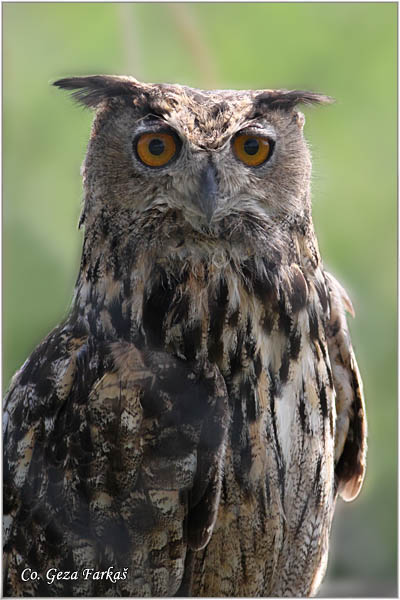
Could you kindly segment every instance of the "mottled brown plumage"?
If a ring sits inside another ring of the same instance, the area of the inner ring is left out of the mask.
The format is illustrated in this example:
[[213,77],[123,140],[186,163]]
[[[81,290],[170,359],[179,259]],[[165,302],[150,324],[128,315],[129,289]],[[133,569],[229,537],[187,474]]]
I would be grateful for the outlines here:
[[[202,91],[176,85],[141,84],[132,78],[100,76],[61,80],[55,85],[73,91],[78,101],[97,110],[83,170],[85,197],[81,220],[85,233],[81,265],[70,316],[41,343],[14,378],[6,399],[4,480],[5,542],[5,595],[144,596],[299,596],[315,594],[326,567],[329,534],[337,494],[350,501],[361,488],[365,466],[366,430],[361,384],[348,333],[344,310],[353,311],[344,289],[323,268],[311,220],[310,185],[311,160],[303,135],[304,116],[295,109],[298,103],[324,103],[330,99],[310,92],[260,91]],[[145,165],[138,143],[147,135],[156,140],[148,150],[154,160],[162,160],[168,138],[173,156],[162,166]],[[258,157],[260,140],[267,140],[268,157],[255,167],[245,163]],[[244,163],[234,145],[242,134],[249,137]],[[49,584],[45,576],[50,567],[71,575]],[[21,574],[29,567],[40,575],[24,582]],[[92,575],[112,566],[119,577]]]

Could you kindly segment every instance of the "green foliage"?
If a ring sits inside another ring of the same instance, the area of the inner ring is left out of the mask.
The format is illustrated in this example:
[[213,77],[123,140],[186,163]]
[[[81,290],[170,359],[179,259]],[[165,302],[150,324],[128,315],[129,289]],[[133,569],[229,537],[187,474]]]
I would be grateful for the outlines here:
[[394,585],[396,566],[396,127],[396,41],[397,5],[393,3],[201,3],[197,4],[143,3],[4,3],[3,8],[4,121],[3,206],[3,367],[4,387],[40,339],[67,313],[79,264],[81,234],[76,230],[81,192],[79,170],[90,128],[91,114],[72,105],[66,96],[48,84],[62,76],[100,73],[131,74],[146,81],[171,81],[201,87],[301,88],[334,95],[338,102],[331,107],[306,109],[306,133],[314,155],[313,191],[315,223],[325,263],[342,281],[352,297],[357,316],[350,326],[364,382],[369,416],[369,465],[365,488],[354,506],[342,507],[335,523],[334,549],[330,567],[331,576],[354,577],[388,581],[378,594]]

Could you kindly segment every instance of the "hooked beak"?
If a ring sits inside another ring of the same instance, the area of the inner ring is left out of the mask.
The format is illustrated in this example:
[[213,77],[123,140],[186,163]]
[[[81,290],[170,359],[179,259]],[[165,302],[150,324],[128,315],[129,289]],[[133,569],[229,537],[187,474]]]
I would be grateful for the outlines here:
[[217,178],[217,171],[213,164],[210,160],[201,174],[197,198],[196,197],[196,202],[206,217],[208,225],[210,223],[217,206],[218,187]]

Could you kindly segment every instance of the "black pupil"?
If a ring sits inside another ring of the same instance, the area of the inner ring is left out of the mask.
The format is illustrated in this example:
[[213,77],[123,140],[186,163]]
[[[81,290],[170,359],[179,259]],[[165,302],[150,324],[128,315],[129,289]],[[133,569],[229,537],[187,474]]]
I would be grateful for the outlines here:
[[158,156],[162,154],[163,153],[165,149],[165,145],[163,141],[158,138],[154,138],[156,139],[151,140],[148,147],[151,154]]
[[244,148],[245,152],[249,155],[254,155],[258,152],[259,148],[259,143],[256,139],[252,138],[254,139],[248,139],[244,144]]

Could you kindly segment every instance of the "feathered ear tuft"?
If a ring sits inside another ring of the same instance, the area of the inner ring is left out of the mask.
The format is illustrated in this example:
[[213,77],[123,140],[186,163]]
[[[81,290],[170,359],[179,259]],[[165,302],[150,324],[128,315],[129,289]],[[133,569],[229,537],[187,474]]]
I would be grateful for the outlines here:
[[96,76],[76,77],[66,78],[55,81],[53,85],[65,90],[77,90],[72,93],[72,97],[78,102],[86,107],[95,108],[103,101],[111,98],[125,96],[127,97],[135,95],[139,89],[141,89],[140,85],[134,78],[102,75],[94,75]]
[[289,91],[285,90],[273,90],[262,92],[256,96],[254,102],[256,110],[262,111],[264,109],[276,109],[291,110],[298,104],[303,104],[307,105],[316,104],[329,104],[335,101],[334,99],[328,96],[321,94],[308,91],[296,90]]

